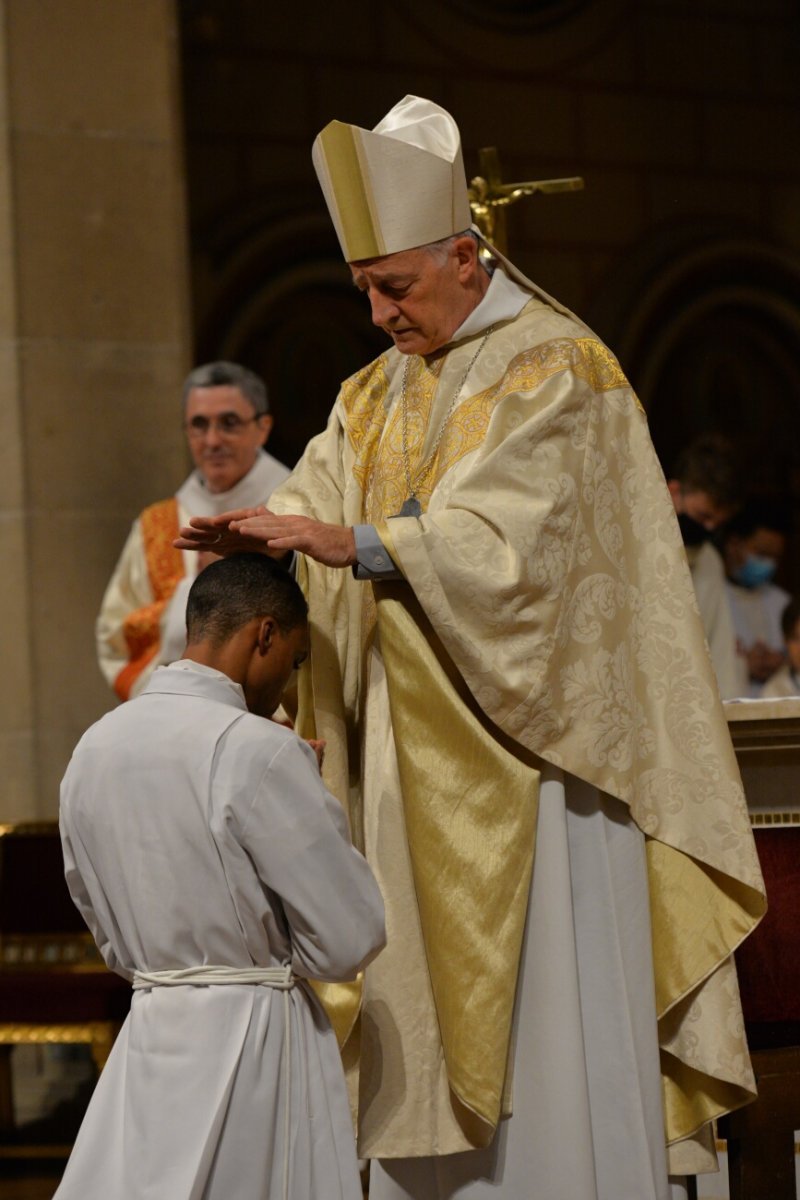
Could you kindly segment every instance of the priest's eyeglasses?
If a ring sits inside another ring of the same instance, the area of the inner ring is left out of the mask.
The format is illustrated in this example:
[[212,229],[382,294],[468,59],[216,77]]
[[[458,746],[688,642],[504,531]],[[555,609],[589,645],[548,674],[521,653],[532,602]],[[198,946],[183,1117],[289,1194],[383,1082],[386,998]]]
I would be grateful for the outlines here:
[[206,436],[213,427],[221,435],[235,437],[241,434],[247,425],[260,419],[264,414],[256,414],[248,418],[243,418],[233,412],[222,414],[215,418],[209,418],[199,415],[184,423],[184,427],[189,438],[198,440]]

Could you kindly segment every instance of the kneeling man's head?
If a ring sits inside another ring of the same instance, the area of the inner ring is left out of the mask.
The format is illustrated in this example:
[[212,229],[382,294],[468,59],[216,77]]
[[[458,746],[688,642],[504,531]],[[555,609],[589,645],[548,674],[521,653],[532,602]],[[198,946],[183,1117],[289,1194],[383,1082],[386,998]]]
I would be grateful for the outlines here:
[[291,674],[308,655],[308,626],[306,601],[298,585],[285,569],[266,556],[252,553],[228,556],[212,563],[198,575],[190,590],[187,605],[187,644],[184,657],[221,671],[242,686],[248,708],[259,715],[270,716],[276,709]]

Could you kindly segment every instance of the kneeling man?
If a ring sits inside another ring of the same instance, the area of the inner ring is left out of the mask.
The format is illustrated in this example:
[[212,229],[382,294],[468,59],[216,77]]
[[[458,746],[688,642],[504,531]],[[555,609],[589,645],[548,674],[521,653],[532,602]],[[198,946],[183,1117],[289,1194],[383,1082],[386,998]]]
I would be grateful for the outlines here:
[[306,981],[351,979],[384,945],[383,905],[375,880],[361,855],[352,847],[343,810],[322,784],[314,751],[292,732],[266,718],[273,712],[291,673],[307,655],[307,607],[298,586],[284,570],[261,555],[244,554],[215,562],[194,580],[187,606],[188,643],[182,661],[156,671],[142,695],[103,717],[80,740],[61,787],[61,829],[69,888],[109,967],[134,983],[132,1008],[96,1089],[58,1195],[59,1200],[198,1200],[274,1198],[355,1200],[361,1196],[348,1100],[335,1035]]

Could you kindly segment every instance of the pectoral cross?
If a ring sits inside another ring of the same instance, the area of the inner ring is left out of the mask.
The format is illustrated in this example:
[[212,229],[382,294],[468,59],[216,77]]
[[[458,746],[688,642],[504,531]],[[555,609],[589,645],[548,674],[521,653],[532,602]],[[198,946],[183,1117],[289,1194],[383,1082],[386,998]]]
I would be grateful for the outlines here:
[[422,514],[421,504],[415,496],[411,496],[405,500],[396,516],[401,517],[410,517],[419,518]]
[[507,254],[506,208],[520,198],[539,192],[548,193],[582,190],[585,184],[581,177],[577,177],[513,183],[502,183],[498,151],[494,146],[479,150],[479,168],[482,173],[471,180],[468,190],[473,219],[485,237],[503,254]]

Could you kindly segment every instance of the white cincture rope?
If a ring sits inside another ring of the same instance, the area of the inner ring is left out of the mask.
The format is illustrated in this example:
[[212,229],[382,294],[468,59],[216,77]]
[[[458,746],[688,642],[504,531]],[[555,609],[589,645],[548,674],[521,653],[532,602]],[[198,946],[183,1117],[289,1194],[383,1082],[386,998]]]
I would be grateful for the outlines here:
[[186,985],[205,986],[219,984],[247,984],[267,986],[283,990],[291,989],[295,982],[290,965],[279,967],[262,968],[256,967],[241,968],[228,966],[205,965],[179,969],[148,972],[134,971],[133,988],[138,990],[156,986],[167,986]]
[[146,972],[134,971],[133,990],[141,990],[154,987],[183,985],[196,986],[211,986],[231,984],[265,986],[284,991],[285,1052],[285,1098],[283,1199],[289,1200],[290,1124],[291,1092],[291,1013],[289,992],[296,985],[290,964],[281,967],[263,968],[239,968],[228,966],[206,965],[180,969]]

